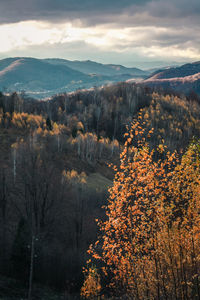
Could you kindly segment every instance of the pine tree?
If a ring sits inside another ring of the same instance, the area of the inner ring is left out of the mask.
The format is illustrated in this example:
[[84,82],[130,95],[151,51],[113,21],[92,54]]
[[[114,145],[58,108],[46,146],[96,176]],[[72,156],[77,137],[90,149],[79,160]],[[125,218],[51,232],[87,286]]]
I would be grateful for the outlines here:
[[46,120],[46,125],[49,130],[52,130],[52,124],[50,119],[49,116],[48,116]]

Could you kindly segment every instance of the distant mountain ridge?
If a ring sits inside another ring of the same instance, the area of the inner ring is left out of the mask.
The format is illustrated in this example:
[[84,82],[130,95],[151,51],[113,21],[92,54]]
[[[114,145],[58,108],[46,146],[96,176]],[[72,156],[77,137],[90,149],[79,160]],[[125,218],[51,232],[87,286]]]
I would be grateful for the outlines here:
[[193,75],[200,72],[200,61],[197,62],[184,64],[184,65],[177,67],[170,67],[166,69],[162,70],[158,70],[151,75],[151,78],[154,79],[162,79],[179,77],[183,77],[191,75]]
[[121,65],[107,64],[103,64],[88,60],[86,61],[73,61],[62,59],[52,58],[44,59],[40,59],[24,57],[14,57],[0,60],[0,91],[15,92],[24,92],[28,95],[35,98],[48,98],[56,94],[60,94],[74,91],[78,89],[89,89],[93,87],[105,85],[123,81],[141,81],[142,83],[151,87],[168,89],[172,89],[179,92],[188,93],[192,91],[200,95],[200,62],[189,63],[176,67],[167,67],[163,69],[155,71],[150,75],[150,71],[144,71],[137,68],[128,68]]
[[79,61],[77,60],[73,61],[61,59],[47,59],[44,61],[48,61],[49,63],[58,65],[59,64],[63,64],[75,70],[82,72],[86,74],[91,74],[112,76],[130,74],[128,75],[139,76],[146,76],[150,73],[148,71],[144,71],[140,69],[136,68],[131,68],[125,67],[121,65],[107,64],[103,64],[88,60],[86,61]]
[[197,62],[185,64],[179,67],[175,67],[162,70],[159,70],[155,72],[147,79],[143,81],[143,84],[145,84],[152,87],[160,87],[164,88],[173,89],[179,92],[188,93],[192,91],[200,95],[200,61]]
[[29,96],[42,98],[49,97],[55,94],[73,91],[79,89],[89,88],[126,80],[132,78],[145,78],[150,73],[136,68],[129,68],[119,65],[106,65],[90,61],[72,61],[61,59],[41,59],[22,57],[16,57],[14,58],[9,58],[0,60],[0,90],[6,90],[9,92],[18,91],[16,92],[25,91]]

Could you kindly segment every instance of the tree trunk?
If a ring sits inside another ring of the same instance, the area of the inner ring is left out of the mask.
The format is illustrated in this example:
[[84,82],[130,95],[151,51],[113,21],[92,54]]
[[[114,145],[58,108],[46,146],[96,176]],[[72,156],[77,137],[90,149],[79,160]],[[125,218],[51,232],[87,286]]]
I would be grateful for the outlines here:
[[32,298],[32,294],[33,278],[33,272],[34,260],[35,244],[35,237],[32,233],[31,249],[31,257],[30,266],[29,281],[28,299],[29,300],[33,299]]

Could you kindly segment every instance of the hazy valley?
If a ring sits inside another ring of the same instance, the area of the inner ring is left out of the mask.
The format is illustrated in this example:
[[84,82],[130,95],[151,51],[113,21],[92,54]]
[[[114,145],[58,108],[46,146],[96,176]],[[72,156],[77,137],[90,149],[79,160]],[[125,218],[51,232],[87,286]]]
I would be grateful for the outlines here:
[[147,71],[141,70],[137,68],[127,68],[120,65],[102,64],[91,61],[72,61],[61,59],[49,59],[21,58],[9,58],[0,61],[0,88],[7,93],[15,92],[24,93],[36,99],[48,98],[56,94],[71,92],[81,89],[89,89],[94,87],[98,87],[124,81],[139,82],[147,86],[158,88],[163,88],[188,94],[192,91],[198,94],[200,93],[200,63],[198,62],[187,64],[177,67],[167,67],[161,70],[159,69],[153,72],[151,70]]
[[43,60],[31,58],[10,58],[0,61],[0,88],[8,92],[12,92],[16,91],[20,92],[24,91],[28,95],[35,98],[46,98],[56,94],[74,91],[78,89],[87,89],[96,86],[100,86],[117,82],[124,81],[131,78],[135,78],[136,80],[144,78],[148,76],[150,72],[134,68],[128,68],[116,65],[105,65],[90,61],[70,61],[62,59],[45,59]]

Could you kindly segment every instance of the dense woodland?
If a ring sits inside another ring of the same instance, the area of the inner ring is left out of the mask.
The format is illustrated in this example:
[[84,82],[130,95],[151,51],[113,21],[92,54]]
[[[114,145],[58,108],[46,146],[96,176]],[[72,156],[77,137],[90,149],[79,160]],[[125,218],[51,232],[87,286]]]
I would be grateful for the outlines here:
[[141,113],[137,121],[133,122],[129,131],[125,134],[126,138],[123,151],[120,156],[121,163],[119,168],[115,167],[115,176],[113,186],[110,190],[109,202],[106,208],[107,219],[103,222],[99,219],[100,236],[94,246],[90,246],[88,253],[92,254],[92,259],[88,260],[88,265],[85,271],[85,280],[80,293],[88,299],[110,294],[121,299],[200,299],[200,285],[199,281],[200,267],[200,200],[199,195],[200,181],[200,149],[199,142],[193,141],[183,155],[178,155],[177,151],[170,153],[162,142],[151,151],[148,140],[154,130],[147,130]]
[[[23,297],[35,298],[35,286],[48,286],[63,294],[66,300],[69,295],[79,295],[81,289],[82,297],[121,296],[126,295],[131,299],[199,299],[198,264],[196,249],[198,237],[195,232],[198,221],[199,206],[197,202],[199,185],[198,140],[200,133],[200,104],[198,96],[192,93],[187,96],[167,92],[153,91],[148,88],[126,83],[121,83],[116,85],[68,94],[58,95],[47,101],[37,101],[15,93],[11,95],[0,94],[0,267],[1,277],[18,279],[25,288]],[[187,223],[184,218],[194,213],[197,224]],[[164,250],[168,241],[168,247],[176,247],[170,250],[173,256],[167,256]],[[96,260],[82,272],[92,254]],[[180,238],[180,233],[185,243],[173,244],[174,240]],[[119,251],[126,240],[128,252]],[[91,248],[89,244],[94,244],[100,235],[98,246]],[[129,234],[135,230],[141,234],[136,237]],[[130,246],[137,246],[137,251],[130,250]],[[162,213],[163,204],[167,211],[166,215]],[[116,210],[122,219],[117,221]],[[137,176],[142,179],[137,183],[135,181]],[[183,182],[183,187],[174,183],[179,182]],[[193,241],[189,245],[187,250],[187,240]],[[131,172],[135,173],[135,179],[130,176]],[[130,186],[121,199],[121,193],[126,190]],[[183,172],[185,168],[189,168],[187,174]],[[169,268],[169,275],[163,275]],[[96,219],[102,220],[98,226]],[[136,264],[138,270],[132,270]],[[184,226],[187,226],[187,236]],[[113,228],[119,235],[113,233]],[[189,256],[184,256],[187,251]]]

